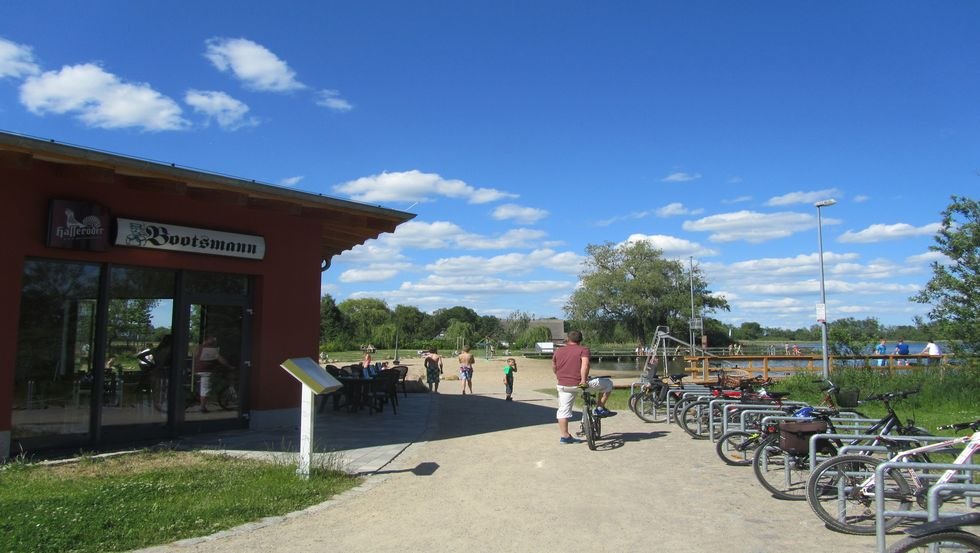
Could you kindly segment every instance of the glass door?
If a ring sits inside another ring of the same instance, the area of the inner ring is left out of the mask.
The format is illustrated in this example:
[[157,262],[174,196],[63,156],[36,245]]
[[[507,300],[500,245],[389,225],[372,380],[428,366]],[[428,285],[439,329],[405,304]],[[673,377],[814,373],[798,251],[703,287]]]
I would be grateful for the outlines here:
[[231,419],[239,418],[241,414],[243,373],[247,372],[247,363],[243,356],[243,324],[245,320],[245,310],[243,306],[196,303],[190,305],[187,333],[187,350],[190,357],[185,366],[187,370],[184,391],[186,409],[184,421]]

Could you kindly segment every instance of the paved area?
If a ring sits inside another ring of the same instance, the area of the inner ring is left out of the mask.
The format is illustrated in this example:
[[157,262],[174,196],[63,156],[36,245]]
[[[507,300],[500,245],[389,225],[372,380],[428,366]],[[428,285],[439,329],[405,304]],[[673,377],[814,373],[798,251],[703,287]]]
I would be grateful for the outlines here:
[[[326,551],[492,551],[692,551],[825,553],[829,551],[874,552],[874,537],[840,535],[824,528],[805,503],[774,500],[757,484],[750,468],[726,466],[715,456],[711,442],[691,440],[684,432],[665,424],[646,424],[627,411],[605,420],[600,451],[590,451],[585,444],[559,445],[553,397],[532,390],[546,386],[519,382],[515,402],[505,402],[499,381],[477,372],[476,395],[459,396],[458,383],[443,383],[443,394],[409,394],[396,416],[389,411],[374,415],[327,412],[317,420],[317,447],[345,457],[351,471],[369,473],[364,484],[327,502],[288,516],[271,518],[214,535],[148,549],[153,552]],[[202,446],[240,451],[289,450],[281,445],[299,443],[296,429],[275,433],[231,433],[199,442]]]
[[[425,393],[400,394],[396,415],[388,406],[383,411],[369,414],[365,411],[352,413],[344,409],[335,412],[329,403],[322,413],[318,413],[314,425],[315,433],[313,449],[315,458],[329,457],[346,471],[355,474],[369,474],[379,471],[402,453],[410,444],[419,442],[429,426],[434,412],[432,408],[433,395]],[[259,457],[296,455],[299,447],[299,430],[298,426],[257,432],[240,430],[182,438],[178,443],[182,447],[218,451],[234,455]]]

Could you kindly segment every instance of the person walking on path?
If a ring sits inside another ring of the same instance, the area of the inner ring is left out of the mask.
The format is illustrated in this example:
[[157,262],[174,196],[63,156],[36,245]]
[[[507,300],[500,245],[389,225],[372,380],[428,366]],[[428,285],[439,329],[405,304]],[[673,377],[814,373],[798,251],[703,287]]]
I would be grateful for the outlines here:
[[[887,351],[886,346],[886,339],[881,339],[879,343],[874,350],[876,355],[886,355]],[[876,360],[879,367],[885,366],[886,362],[885,358],[880,358]]]
[[470,346],[464,346],[462,353],[460,353],[458,357],[459,367],[459,374],[462,385],[462,394],[465,395],[468,387],[471,396],[473,393],[472,387],[473,367],[475,363],[475,358],[470,351]]
[[433,347],[427,353],[424,360],[424,364],[426,371],[426,379],[430,392],[438,393],[439,384],[443,370],[442,358],[437,354],[437,349]]
[[608,416],[615,414],[604,407],[613,387],[612,381],[608,378],[589,378],[590,364],[590,349],[580,345],[582,338],[581,331],[573,330],[566,335],[566,344],[555,351],[552,358],[554,371],[557,379],[558,403],[557,418],[560,436],[560,443],[567,444],[579,442],[568,432],[568,422],[572,415],[573,403],[581,387],[589,387],[599,391],[598,407],[594,410],[597,416]]
[[505,401],[512,401],[513,388],[514,384],[514,374],[517,370],[517,365],[516,360],[512,358],[508,358],[505,366],[503,370],[504,374],[505,394],[506,394]]

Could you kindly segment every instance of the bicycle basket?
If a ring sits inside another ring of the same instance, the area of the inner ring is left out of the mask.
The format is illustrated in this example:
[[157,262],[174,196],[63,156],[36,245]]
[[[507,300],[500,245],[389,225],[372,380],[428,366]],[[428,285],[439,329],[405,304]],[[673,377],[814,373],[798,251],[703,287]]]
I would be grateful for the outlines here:
[[850,389],[848,390],[838,390],[836,399],[838,407],[847,408],[852,408],[857,407],[860,393],[858,389]]
[[779,448],[791,454],[805,454],[809,452],[809,439],[812,435],[826,432],[828,427],[826,421],[813,421],[799,422],[788,421],[779,423]]

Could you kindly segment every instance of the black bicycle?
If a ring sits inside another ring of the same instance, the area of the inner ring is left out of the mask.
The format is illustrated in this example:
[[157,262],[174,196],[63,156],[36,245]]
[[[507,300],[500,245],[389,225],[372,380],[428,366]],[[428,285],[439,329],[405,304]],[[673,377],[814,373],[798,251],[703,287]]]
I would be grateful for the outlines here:
[[684,387],[682,381],[686,375],[682,373],[668,375],[670,383],[666,382],[655,374],[656,370],[652,367],[647,376],[648,382],[643,384],[639,392],[632,393],[629,399],[629,406],[636,416],[646,422],[666,422],[669,418],[667,407],[669,394],[673,394],[675,402],[682,396]]
[[[753,460],[753,468],[759,483],[776,497],[781,499],[802,501],[807,499],[806,487],[810,472],[809,437],[815,434],[837,433],[829,416],[816,413],[813,421],[800,421],[782,422],[762,429],[767,436],[757,446]],[[909,391],[893,392],[869,397],[864,401],[881,401],[887,411],[886,415],[862,433],[882,437],[894,433],[909,436],[930,434],[924,429],[916,426],[911,419],[904,425],[891,406],[892,401],[916,394],[918,390]],[[825,439],[818,442],[818,452],[824,456],[834,456],[843,444],[840,440]],[[856,439],[849,441],[848,445],[867,443],[871,445],[889,445],[882,438],[870,439]]]
[[601,437],[601,417],[595,415],[595,410],[598,405],[597,399],[595,393],[586,385],[578,385],[582,391],[583,407],[583,411],[581,421],[581,433],[585,438],[588,445],[589,449],[593,451],[597,449],[596,441]]

